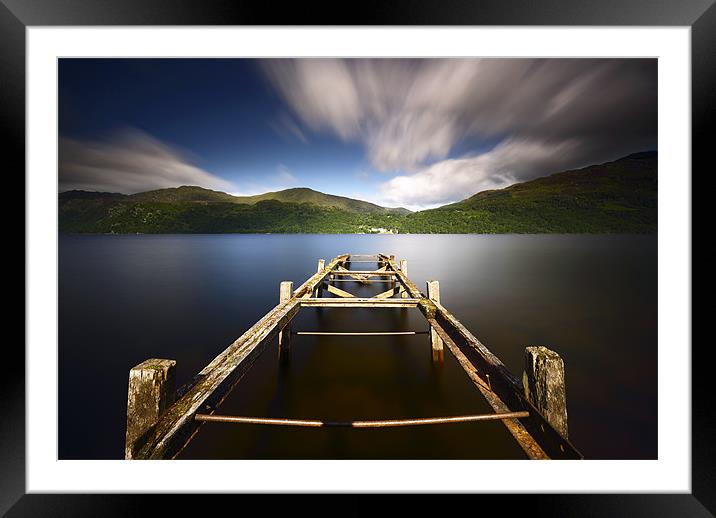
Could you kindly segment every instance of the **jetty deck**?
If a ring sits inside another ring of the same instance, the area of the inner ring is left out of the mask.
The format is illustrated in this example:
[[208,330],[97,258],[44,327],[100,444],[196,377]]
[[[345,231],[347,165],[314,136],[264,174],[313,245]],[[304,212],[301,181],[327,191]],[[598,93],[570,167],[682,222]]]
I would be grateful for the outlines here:
[[[383,254],[368,255],[342,254],[327,262],[319,259],[316,273],[295,289],[291,281],[280,282],[279,303],[193,377],[191,382],[177,390],[175,386],[175,360],[149,359],[131,369],[129,375],[125,459],[175,459],[206,423],[216,422],[278,426],[372,428],[380,427],[448,425],[452,423],[500,420],[530,459],[582,459],[581,455],[568,439],[564,363],[557,353],[543,346],[527,347],[525,351],[525,369],[520,380],[440,303],[439,281],[428,281],[424,294],[408,276],[407,260],[396,261],[395,256]],[[219,414],[221,404],[271,342],[278,339],[280,356],[290,354],[291,335],[371,336],[426,334],[433,361],[443,362],[445,347],[454,357],[495,413],[455,416],[418,417],[411,419],[352,421],[330,421],[317,416],[295,419],[255,416],[232,416]],[[429,326],[429,331],[342,332],[310,331],[292,332],[291,322],[302,308],[335,308],[414,308],[423,315]],[[350,293],[350,283],[375,284],[388,289],[370,297],[357,297]],[[353,268],[367,263],[378,264],[374,270]]]

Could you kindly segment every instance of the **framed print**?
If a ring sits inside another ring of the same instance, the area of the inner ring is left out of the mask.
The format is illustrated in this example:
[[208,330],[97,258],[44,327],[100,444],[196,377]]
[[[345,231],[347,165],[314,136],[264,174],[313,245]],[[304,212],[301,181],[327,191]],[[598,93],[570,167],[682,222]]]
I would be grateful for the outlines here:
[[308,19],[303,12],[214,3],[56,3],[2,1],[2,86],[9,155],[25,173],[25,346],[4,378],[1,509],[11,516],[50,514],[59,507],[97,514],[132,514],[137,505],[161,509],[181,493],[462,493],[500,500],[509,492],[510,503],[539,514],[678,514],[705,516],[714,513],[713,410],[706,400],[709,352],[691,341],[692,172],[704,159],[713,132],[715,9],[710,2],[627,2],[615,8],[567,1],[531,6],[522,3],[365,6],[350,19]]

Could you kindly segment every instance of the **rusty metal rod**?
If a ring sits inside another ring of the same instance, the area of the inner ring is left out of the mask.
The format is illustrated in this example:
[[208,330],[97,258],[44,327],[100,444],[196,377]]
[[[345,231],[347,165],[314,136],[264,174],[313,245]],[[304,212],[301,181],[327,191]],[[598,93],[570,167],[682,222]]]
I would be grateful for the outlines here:
[[529,412],[525,411],[445,417],[387,420],[359,421],[332,421],[253,417],[195,414],[195,420],[207,422],[221,422],[237,424],[255,424],[304,427],[339,427],[362,428],[373,428],[407,426],[426,425],[498,420],[524,418],[529,416]]
[[407,331],[385,332],[321,332],[303,331],[291,332],[295,335],[306,335],[329,336],[384,336],[405,335],[428,334],[428,331]]

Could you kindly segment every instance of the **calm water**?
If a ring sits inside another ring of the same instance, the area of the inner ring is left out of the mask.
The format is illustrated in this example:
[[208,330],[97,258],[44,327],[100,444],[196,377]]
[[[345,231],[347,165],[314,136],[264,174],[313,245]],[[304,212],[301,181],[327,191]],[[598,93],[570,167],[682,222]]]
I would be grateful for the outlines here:
[[[123,458],[128,370],[150,357],[177,359],[177,384],[184,383],[277,303],[280,280],[293,280],[296,287],[315,272],[317,258],[329,260],[340,253],[386,253],[408,259],[409,275],[422,290],[427,279],[440,280],[442,302],[515,374],[521,377],[524,346],[535,344],[549,345],[565,359],[570,438],[587,458],[641,459],[657,457],[657,236],[451,235],[145,235],[141,236],[60,236],[59,247],[59,456],[64,459]],[[346,420],[451,415],[491,411],[447,349],[443,365],[433,365],[427,335],[400,337],[294,337],[289,363],[278,363],[276,344],[269,347],[219,410],[223,414]],[[183,454],[183,458],[525,458],[521,450],[498,421],[379,430],[309,429],[207,423]],[[418,309],[347,310],[304,308],[293,323],[294,331],[427,330]],[[340,286],[359,295],[382,291],[377,285],[365,287],[344,283]]]

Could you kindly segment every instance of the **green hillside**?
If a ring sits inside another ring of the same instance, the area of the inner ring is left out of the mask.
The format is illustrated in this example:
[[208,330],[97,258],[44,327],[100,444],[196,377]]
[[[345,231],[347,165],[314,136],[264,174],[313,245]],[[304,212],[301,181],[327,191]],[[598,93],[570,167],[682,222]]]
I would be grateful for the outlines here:
[[403,232],[493,233],[651,233],[657,230],[657,152],[635,153],[615,161],[551,175],[498,190],[483,191],[461,202],[412,214],[407,217],[403,226]]
[[169,188],[134,194],[129,197],[134,200],[144,202],[177,203],[177,202],[212,203],[221,202],[253,205],[260,202],[273,200],[285,203],[307,203],[320,207],[341,209],[354,212],[375,213],[391,213],[406,214],[410,212],[406,209],[400,208],[395,209],[382,207],[368,202],[344,197],[326,194],[307,188],[294,188],[252,196],[234,196],[223,192],[210,190],[195,186],[184,186],[176,188]]
[[261,201],[272,200],[288,203],[308,203],[320,207],[328,207],[341,209],[354,212],[379,213],[389,213],[406,214],[411,212],[403,208],[387,208],[363,201],[344,197],[326,194],[307,188],[293,188],[275,192],[270,192],[258,195],[245,197],[235,197],[239,203],[255,204]]
[[237,197],[221,192],[188,186],[129,195],[72,191],[59,194],[59,231],[70,233],[362,233],[382,228],[401,233],[651,233],[657,230],[657,156],[655,152],[633,154],[613,162],[555,174],[499,190],[483,191],[463,201],[435,209],[411,213],[403,209],[388,209],[366,202],[322,193],[304,188],[281,191],[248,197]]

